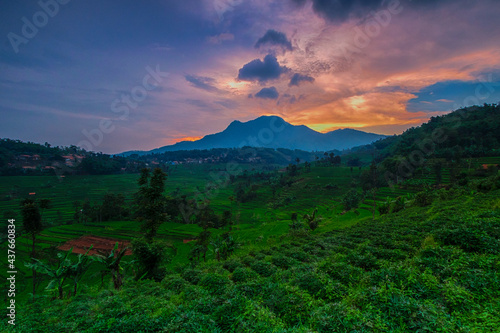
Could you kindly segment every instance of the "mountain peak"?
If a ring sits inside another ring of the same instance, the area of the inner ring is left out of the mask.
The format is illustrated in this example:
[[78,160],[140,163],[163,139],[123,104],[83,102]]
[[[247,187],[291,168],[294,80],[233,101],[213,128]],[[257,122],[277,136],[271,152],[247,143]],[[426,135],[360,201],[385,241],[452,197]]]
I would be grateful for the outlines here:
[[349,149],[356,146],[368,144],[385,137],[385,136],[349,129],[341,129],[326,133],[322,133],[315,131],[304,125],[292,125],[279,116],[273,115],[264,115],[255,119],[244,122],[237,120],[232,121],[224,131],[217,133],[208,135],[199,140],[190,142],[182,142],[174,145],[162,147],[154,150],[151,152],[161,153],[166,151],[223,148],[237,148],[245,145],[255,147],[295,149],[310,151],[325,151]]

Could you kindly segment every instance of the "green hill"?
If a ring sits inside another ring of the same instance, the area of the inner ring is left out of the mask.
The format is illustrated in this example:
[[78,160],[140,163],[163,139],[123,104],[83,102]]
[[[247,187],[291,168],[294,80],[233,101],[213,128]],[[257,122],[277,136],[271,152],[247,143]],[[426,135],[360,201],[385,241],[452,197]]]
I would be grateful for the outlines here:
[[149,281],[127,282],[121,291],[102,290],[89,286],[76,298],[61,300],[42,298],[19,309],[16,329],[20,332],[227,332],[424,332],[473,332],[495,331],[500,325],[500,191],[484,194],[449,193],[450,200],[439,200],[424,208],[414,207],[373,220],[366,220],[346,229],[314,235],[306,233],[290,233],[282,244],[259,250],[248,250],[220,263],[213,260],[195,267],[180,266],[170,271],[161,283]]

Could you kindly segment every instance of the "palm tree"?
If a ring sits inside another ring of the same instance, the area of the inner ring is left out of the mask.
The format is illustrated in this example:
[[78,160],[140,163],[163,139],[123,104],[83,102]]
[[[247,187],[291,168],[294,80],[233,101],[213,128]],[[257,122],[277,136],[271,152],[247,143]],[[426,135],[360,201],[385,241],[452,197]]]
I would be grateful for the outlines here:
[[[25,231],[31,235],[32,241],[32,246],[31,257],[34,258],[35,256],[35,249],[36,237],[41,231],[43,227],[42,224],[42,218],[39,207],[33,200],[27,199],[22,202],[22,209],[23,227]],[[33,300],[36,292],[36,270],[33,266],[32,271],[32,286]]]

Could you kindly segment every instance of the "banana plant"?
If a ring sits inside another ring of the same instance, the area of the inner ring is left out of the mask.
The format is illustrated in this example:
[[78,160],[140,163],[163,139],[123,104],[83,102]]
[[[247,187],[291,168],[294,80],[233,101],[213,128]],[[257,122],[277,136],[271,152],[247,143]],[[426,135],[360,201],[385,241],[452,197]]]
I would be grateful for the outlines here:
[[61,300],[63,297],[63,286],[66,279],[70,274],[70,270],[72,263],[69,257],[72,252],[73,248],[68,251],[63,253],[58,253],[57,256],[58,260],[56,266],[52,267],[45,263],[32,257],[33,263],[25,263],[26,267],[33,269],[38,272],[49,277],[50,280],[48,286],[45,288],[48,290],[58,290],[58,296]]
[[92,249],[93,245],[92,244],[85,254],[78,254],[77,261],[70,266],[68,271],[69,275],[73,280],[74,284],[73,296],[76,296],[77,292],[78,285],[83,276],[87,271],[92,263],[91,257],[88,256],[89,251]]
[[123,268],[121,264],[121,261],[125,254],[127,247],[117,252],[118,248],[118,243],[117,241],[114,247],[111,251],[98,250],[98,254],[93,256],[94,260],[104,265],[104,269],[101,272],[101,288],[104,283],[104,277],[109,274],[111,275],[115,289],[120,289],[123,283]]
[[317,207],[313,212],[312,214],[305,214],[303,217],[310,229],[314,231],[319,225],[321,218],[317,218],[316,216],[317,212]]

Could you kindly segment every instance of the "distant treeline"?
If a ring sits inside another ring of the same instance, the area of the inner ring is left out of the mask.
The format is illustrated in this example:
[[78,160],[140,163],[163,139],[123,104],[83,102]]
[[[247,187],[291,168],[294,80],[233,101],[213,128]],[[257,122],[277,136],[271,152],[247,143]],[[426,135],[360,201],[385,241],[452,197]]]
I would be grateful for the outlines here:
[[[294,162],[298,159],[302,162],[311,162],[323,156],[323,152],[310,152],[299,150],[294,150],[282,148],[275,149],[270,148],[241,147],[243,148],[216,148],[208,150],[186,150],[166,152],[157,154],[155,153],[141,156],[137,154],[130,155],[130,159],[147,162],[170,163],[227,163],[231,162],[260,164],[268,164],[287,165]],[[334,151],[337,155],[340,151]]]

